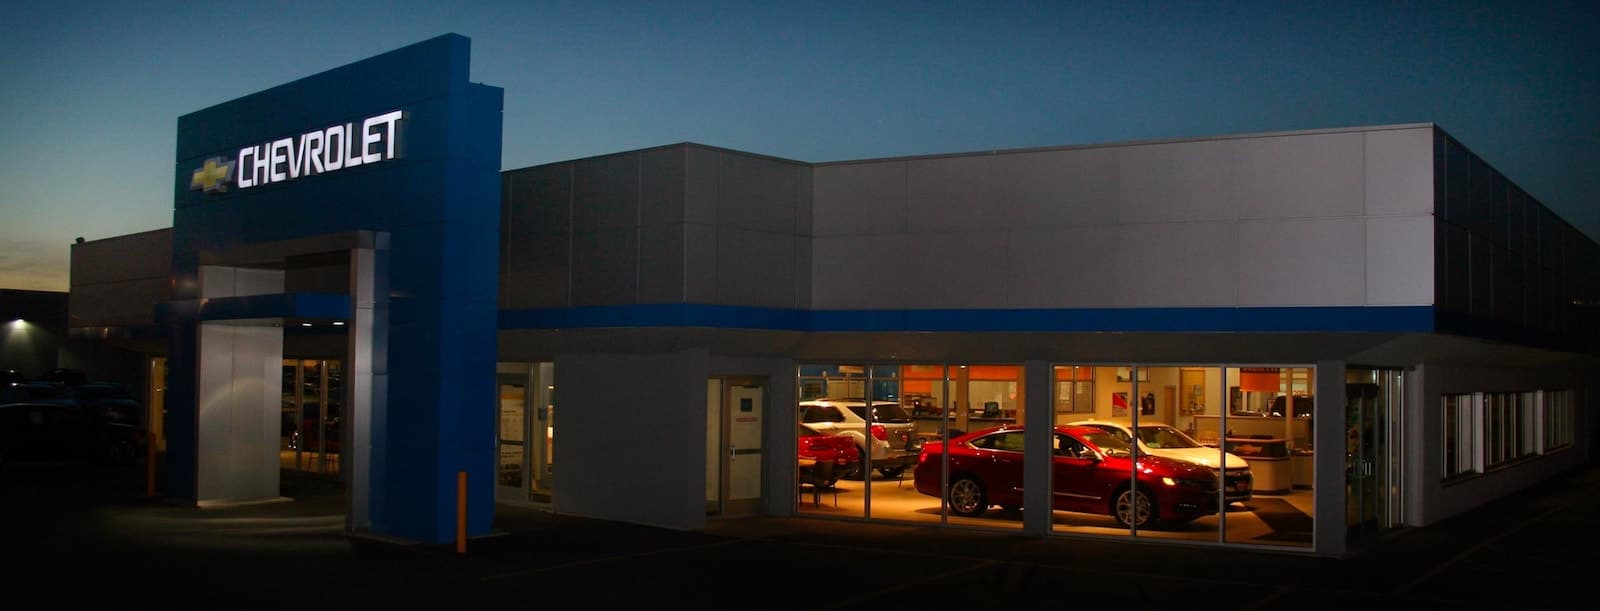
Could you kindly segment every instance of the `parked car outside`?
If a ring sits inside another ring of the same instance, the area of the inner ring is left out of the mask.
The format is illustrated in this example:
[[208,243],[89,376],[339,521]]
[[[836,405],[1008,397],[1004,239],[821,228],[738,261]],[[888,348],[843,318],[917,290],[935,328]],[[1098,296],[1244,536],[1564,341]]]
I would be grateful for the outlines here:
[[798,456],[800,460],[799,483],[811,485],[823,489],[833,487],[840,478],[859,469],[859,458],[854,441],[849,437],[832,435],[803,424],[799,426],[798,449]]
[[76,402],[81,406],[111,420],[137,426],[141,423],[142,416],[142,407],[127,385],[115,382],[88,382],[70,388],[70,392]]
[[870,456],[870,467],[886,477],[897,477],[916,464],[922,441],[916,436],[912,417],[895,401],[873,401],[871,414],[872,424],[868,425],[867,401],[857,398],[829,398],[804,401],[799,404],[800,422],[824,433],[848,437],[854,442],[861,456],[859,460],[863,466],[869,462],[864,458]]
[[[1053,436],[1052,509],[1112,516],[1123,526],[1151,527],[1160,523],[1181,524],[1218,511],[1216,499],[1218,480],[1213,471],[1197,464],[1136,453],[1132,446],[1116,435],[1095,427],[1056,425]],[[974,518],[995,505],[1008,509],[1023,508],[1023,426],[1007,425],[968,433],[949,440],[949,494],[941,489],[941,468],[946,450],[943,442],[928,442],[922,448],[914,474],[914,486],[920,494],[946,498],[951,513]],[[1137,486],[1130,485],[1130,478],[1136,478]]]
[[45,461],[98,461],[124,463],[137,460],[142,454],[144,437],[136,427],[107,420],[77,406],[57,403],[35,403],[24,402],[0,405],[0,466],[16,462]]
[[37,377],[34,381],[59,383],[68,386],[75,386],[83,384],[89,381],[87,374],[83,370],[64,368],[55,368]]
[[48,403],[72,406],[78,405],[70,390],[66,385],[56,382],[30,381],[0,387],[0,404],[21,403]]
[[[1141,452],[1202,465],[1216,472],[1224,478],[1224,498],[1228,503],[1249,501],[1253,495],[1253,478],[1249,462],[1236,454],[1222,452],[1220,448],[1203,445],[1179,429],[1163,423],[1142,423],[1138,425],[1138,439]],[[1094,426],[1117,435],[1125,441],[1133,439],[1131,422],[1117,419],[1090,419],[1067,423],[1071,425]],[[1218,468],[1219,461],[1224,465]]]

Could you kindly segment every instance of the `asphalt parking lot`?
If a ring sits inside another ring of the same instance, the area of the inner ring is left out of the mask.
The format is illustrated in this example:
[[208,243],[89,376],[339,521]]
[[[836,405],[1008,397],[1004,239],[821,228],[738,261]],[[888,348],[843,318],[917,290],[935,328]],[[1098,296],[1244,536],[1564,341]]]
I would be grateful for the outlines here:
[[9,465],[0,475],[11,598],[38,593],[56,607],[114,604],[136,608],[268,609],[334,607],[425,609],[510,608],[574,603],[601,609],[631,605],[730,605],[769,609],[965,608],[1030,604],[1045,608],[1104,608],[1125,603],[1140,609],[1349,609],[1359,605],[1416,608],[1593,609],[1600,557],[1589,551],[1600,506],[1600,471],[1590,467],[1430,528],[1402,532],[1351,559],[1327,559],[1297,554],[1063,538],[1040,539],[1003,533],[807,518],[761,518],[721,521],[702,531],[687,532],[566,516],[523,507],[497,507],[496,536],[470,541],[466,555],[449,546],[410,545],[346,536],[338,487],[323,481],[286,476],[283,487],[294,502],[202,510],[144,497],[143,468],[77,464]]

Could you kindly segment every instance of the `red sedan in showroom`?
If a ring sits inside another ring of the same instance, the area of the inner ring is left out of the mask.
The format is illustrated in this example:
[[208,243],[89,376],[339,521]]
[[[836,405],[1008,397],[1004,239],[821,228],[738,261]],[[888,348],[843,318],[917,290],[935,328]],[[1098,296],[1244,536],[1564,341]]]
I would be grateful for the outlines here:
[[[1084,426],[1054,426],[1053,444],[1053,509],[1113,516],[1121,525],[1145,528],[1160,522],[1183,523],[1219,511],[1217,476],[1209,469],[1195,464],[1149,455],[1136,455],[1127,442],[1101,429]],[[1002,426],[969,433],[950,439],[948,504],[953,514],[971,517],[980,515],[993,505],[1012,510],[1023,507],[1023,426]],[[913,477],[917,492],[941,498],[941,471],[945,444],[931,441],[923,446]],[[1135,472],[1138,486],[1130,485]]]

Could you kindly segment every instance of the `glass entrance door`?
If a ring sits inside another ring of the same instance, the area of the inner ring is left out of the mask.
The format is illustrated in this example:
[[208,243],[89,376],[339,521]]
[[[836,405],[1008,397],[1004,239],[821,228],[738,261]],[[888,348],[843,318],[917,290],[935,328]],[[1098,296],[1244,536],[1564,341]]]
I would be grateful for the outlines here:
[[287,469],[333,475],[340,473],[343,411],[343,377],[342,362],[337,360],[299,359],[284,359],[282,363],[282,398],[280,412],[280,466]]
[[496,367],[496,499],[509,501],[551,502],[554,484],[553,469],[554,419],[554,362],[517,363],[501,362]]
[[522,500],[522,490],[529,471],[527,463],[526,441],[529,437],[527,416],[529,395],[526,376],[499,374],[497,378],[498,423],[497,432],[497,497]]
[[528,407],[533,416],[528,437],[529,459],[531,467],[531,480],[527,483],[530,501],[550,502],[554,486],[553,448],[555,425],[555,383],[553,362],[539,362],[532,366],[531,401]]
[[1378,519],[1382,509],[1381,481],[1386,471],[1386,465],[1381,464],[1384,437],[1383,418],[1377,384],[1363,383],[1346,383],[1347,410],[1346,414],[1347,538],[1353,540],[1373,534],[1379,529]]

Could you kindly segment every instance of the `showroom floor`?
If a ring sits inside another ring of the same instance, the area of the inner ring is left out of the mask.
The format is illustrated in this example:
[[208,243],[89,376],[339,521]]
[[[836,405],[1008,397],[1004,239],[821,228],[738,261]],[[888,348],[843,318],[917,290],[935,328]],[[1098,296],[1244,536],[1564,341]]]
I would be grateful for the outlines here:
[[[1206,516],[1181,526],[1138,530],[1136,536],[1195,541],[1217,541],[1220,528],[1226,522],[1226,542],[1301,547],[1311,547],[1312,490],[1295,489],[1286,494],[1257,495],[1248,502],[1231,504],[1225,516]],[[877,476],[871,482],[871,518],[886,521],[939,523],[942,519],[952,526],[1021,530],[1022,511],[1004,511],[996,506],[978,517],[940,516],[940,499],[917,493],[909,474],[899,479]],[[866,487],[860,480],[840,480],[832,490],[825,489],[814,495],[809,487],[802,489],[798,506],[800,515],[851,518],[865,518]],[[1056,511],[1054,515],[1055,533],[1068,534],[1126,536],[1130,531],[1117,525],[1112,516]]]

